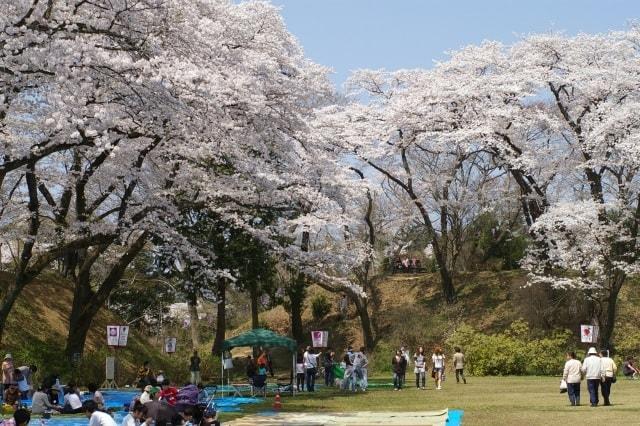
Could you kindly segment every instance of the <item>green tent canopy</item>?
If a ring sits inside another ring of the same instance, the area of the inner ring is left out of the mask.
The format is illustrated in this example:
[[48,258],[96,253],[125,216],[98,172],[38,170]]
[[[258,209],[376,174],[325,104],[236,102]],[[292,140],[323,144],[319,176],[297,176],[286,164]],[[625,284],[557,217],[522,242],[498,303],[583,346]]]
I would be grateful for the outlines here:
[[276,334],[275,332],[265,329],[260,328],[256,329],[250,330],[242,334],[224,341],[222,347],[223,351],[229,350],[236,347],[256,347],[260,346],[265,347],[284,347],[295,353],[297,346],[296,341],[290,338]]

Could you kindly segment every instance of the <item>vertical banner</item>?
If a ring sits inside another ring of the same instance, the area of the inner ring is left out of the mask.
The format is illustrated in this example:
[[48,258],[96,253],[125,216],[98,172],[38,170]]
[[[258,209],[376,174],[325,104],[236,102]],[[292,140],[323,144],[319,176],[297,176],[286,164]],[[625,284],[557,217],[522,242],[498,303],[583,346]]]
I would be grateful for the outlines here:
[[129,330],[129,326],[121,326],[119,327],[118,346],[125,347],[127,344]]
[[108,326],[107,327],[107,342],[108,346],[118,346],[119,340],[120,326],[110,325]]
[[175,353],[176,351],[176,346],[177,338],[173,337],[167,337],[169,338],[165,338],[165,352],[168,353]]
[[315,347],[323,347],[323,348],[328,346],[328,331],[313,331],[311,332],[312,342],[312,346]]
[[598,326],[590,325],[580,325],[580,335],[582,343],[596,343],[599,336],[599,331]]

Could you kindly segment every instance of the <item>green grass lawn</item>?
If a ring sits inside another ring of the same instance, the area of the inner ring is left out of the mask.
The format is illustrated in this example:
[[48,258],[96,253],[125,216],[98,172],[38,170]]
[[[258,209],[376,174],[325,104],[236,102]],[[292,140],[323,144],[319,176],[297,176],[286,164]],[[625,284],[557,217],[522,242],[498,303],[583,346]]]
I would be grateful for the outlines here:
[[[581,407],[570,407],[567,395],[559,393],[559,378],[547,377],[470,377],[467,385],[458,385],[449,376],[441,391],[434,390],[433,382],[428,384],[428,389],[424,391],[409,387],[397,393],[390,388],[373,388],[365,393],[345,393],[332,389],[323,389],[314,394],[302,393],[295,397],[283,397],[283,411],[300,412],[387,411],[426,411],[446,408],[464,410],[463,425],[555,425],[578,424],[638,424],[640,381],[630,381],[621,378],[613,385],[611,399],[613,406],[590,408],[586,382],[582,384]],[[264,404],[252,404],[245,406],[250,414],[271,408],[273,397],[268,397]],[[238,418],[240,414],[221,414],[222,421]],[[388,380],[373,380],[373,382],[391,382]]]

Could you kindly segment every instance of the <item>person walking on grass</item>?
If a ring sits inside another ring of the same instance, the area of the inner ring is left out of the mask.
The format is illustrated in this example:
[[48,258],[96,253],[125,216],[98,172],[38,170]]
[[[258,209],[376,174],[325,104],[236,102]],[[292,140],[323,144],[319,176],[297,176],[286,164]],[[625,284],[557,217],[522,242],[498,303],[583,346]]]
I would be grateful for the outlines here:
[[[405,358],[406,364],[408,367],[410,360],[410,355],[408,350],[403,346],[401,346],[400,351],[401,351],[401,355]],[[402,378],[402,383],[405,384],[406,382],[406,370]]]
[[610,358],[607,350],[601,350],[601,375],[602,377],[601,390],[604,401],[604,406],[611,406],[610,397],[611,387],[615,380],[616,375],[617,371],[617,366],[612,358]]
[[445,358],[440,347],[436,347],[432,356],[433,369],[436,388],[438,390],[442,389],[442,383],[445,365]]
[[576,355],[573,351],[567,353],[566,358],[567,360],[564,367],[563,374],[563,379],[567,385],[567,391],[570,403],[573,406],[580,406],[580,388],[582,377],[582,370],[581,372],[582,365],[579,360],[576,359]]
[[415,353],[413,357],[414,365],[414,370],[416,382],[416,388],[424,390],[426,387],[426,357],[424,351],[424,349],[421,345],[418,349],[417,353]]
[[590,407],[596,407],[599,402],[599,388],[602,378],[601,360],[594,346],[587,351],[587,356],[583,362],[581,369],[581,371],[584,375],[587,381],[587,385],[590,397]]
[[333,370],[335,352],[333,352],[331,348],[327,348],[322,357],[324,372],[325,386],[330,387],[328,386],[333,386],[335,380]]
[[455,352],[453,356],[453,366],[455,370],[456,380],[459,384],[461,379],[465,385],[466,383],[466,379],[464,375],[464,365],[465,359],[464,355],[461,351],[460,347],[454,347]]
[[397,350],[395,355],[392,360],[393,380],[394,386],[394,390],[398,391],[402,390],[403,381],[406,371],[407,363],[406,359],[402,354],[401,350]]

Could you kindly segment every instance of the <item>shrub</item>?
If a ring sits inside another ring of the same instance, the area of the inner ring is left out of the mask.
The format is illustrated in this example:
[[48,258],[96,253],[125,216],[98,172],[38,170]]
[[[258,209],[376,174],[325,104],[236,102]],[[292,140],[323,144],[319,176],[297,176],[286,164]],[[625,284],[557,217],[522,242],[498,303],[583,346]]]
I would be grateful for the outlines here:
[[315,296],[311,303],[312,310],[312,314],[314,319],[319,320],[325,317],[331,310],[331,304],[327,298],[322,294]]
[[527,323],[521,320],[513,322],[509,329],[501,333],[491,335],[482,333],[467,325],[460,326],[447,341],[447,346],[451,349],[456,346],[462,347],[467,361],[465,368],[470,374],[482,376],[487,375],[551,375],[560,373],[564,364],[565,354],[570,347],[572,339],[571,333],[566,330],[555,332],[550,336],[539,338],[532,337]]

